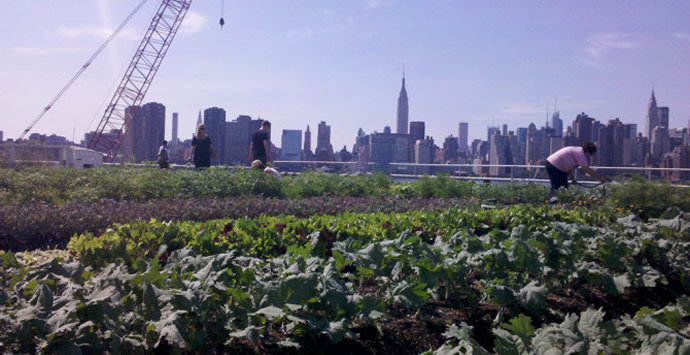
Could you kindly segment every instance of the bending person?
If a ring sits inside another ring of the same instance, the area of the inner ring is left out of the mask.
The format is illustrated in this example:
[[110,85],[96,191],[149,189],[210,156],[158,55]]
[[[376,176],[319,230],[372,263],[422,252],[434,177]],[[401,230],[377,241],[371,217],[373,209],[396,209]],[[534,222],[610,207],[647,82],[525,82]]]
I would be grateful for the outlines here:
[[274,168],[265,166],[260,160],[254,160],[251,164],[251,169],[253,169],[261,171],[272,175],[279,179],[281,178],[280,173],[275,169]]
[[595,144],[591,142],[587,142],[580,147],[574,146],[565,147],[559,150],[548,157],[545,166],[551,185],[551,193],[563,186],[568,187],[568,176],[571,179],[573,184],[577,184],[573,172],[579,165],[589,175],[597,179],[603,183],[608,180],[595,172],[590,168],[587,159],[597,152],[597,148]]

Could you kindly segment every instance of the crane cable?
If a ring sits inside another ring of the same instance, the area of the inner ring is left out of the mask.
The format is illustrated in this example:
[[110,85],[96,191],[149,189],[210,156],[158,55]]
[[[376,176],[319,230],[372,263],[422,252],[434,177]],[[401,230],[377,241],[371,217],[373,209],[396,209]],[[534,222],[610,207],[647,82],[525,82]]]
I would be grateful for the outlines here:
[[225,23],[225,21],[223,17],[224,13],[224,0],[220,0],[221,4],[221,16],[219,22],[221,29],[222,29]]
[[126,25],[131,19],[141,8],[145,4],[147,0],[142,0],[139,4],[125,19],[108,38],[96,51],[70,80],[59,92],[53,99],[31,123],[28,128],[24,130],[18,139],[22,139],[33,127],[53,106],[57,101],[89,66],[95,59]]

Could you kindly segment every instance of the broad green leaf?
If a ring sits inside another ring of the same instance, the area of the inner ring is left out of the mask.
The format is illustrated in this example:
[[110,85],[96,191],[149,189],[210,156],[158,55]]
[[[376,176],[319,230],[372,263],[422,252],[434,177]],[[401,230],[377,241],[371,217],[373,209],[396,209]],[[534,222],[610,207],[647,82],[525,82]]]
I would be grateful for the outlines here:
[[547,287],[541,286],[537,286],[538,282],[536,281],[532,281],[526,286],[521,289],[518,294],[519,299],[522,305],[531,313],[535,315],[539,315],[543,314],[545,310],[544,307],[546,303],[546,295],[548,291]]
[[520,337],[525,345],[530,345],[530,338],[535,334],[535,330],[531,323],[532,321],[530,317],[520,313],[520,315],[509,320],[509,324],[503,323],[501,327]]

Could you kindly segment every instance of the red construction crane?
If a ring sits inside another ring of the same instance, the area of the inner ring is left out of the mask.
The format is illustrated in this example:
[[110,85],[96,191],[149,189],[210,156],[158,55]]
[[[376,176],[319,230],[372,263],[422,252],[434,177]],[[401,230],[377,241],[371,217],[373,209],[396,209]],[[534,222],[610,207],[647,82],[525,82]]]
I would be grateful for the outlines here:
[[[106,152],[104,160],[110,162],[115,158],[124,133],[141,103],[157,72],[167,51],[185,16],[193,0],[162,0],[155,14],[147,31],[134,55],[126,72],[107,107],[95,133],[88,143],[88,148]],[[110,132],[114,134],[103,135]]]

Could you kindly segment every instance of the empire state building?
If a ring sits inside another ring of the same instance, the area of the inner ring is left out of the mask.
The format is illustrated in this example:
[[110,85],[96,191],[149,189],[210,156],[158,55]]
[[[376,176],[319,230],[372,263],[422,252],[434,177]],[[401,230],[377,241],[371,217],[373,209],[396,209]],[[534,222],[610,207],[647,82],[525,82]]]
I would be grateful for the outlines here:
[[397,124],[396,133],[401,134],[408,134],[408,98],[405,86],[405,76],[403,71],[402,86],[398,99],[397,114]]

